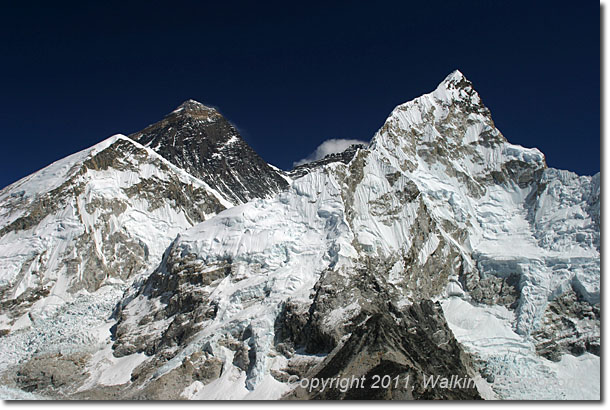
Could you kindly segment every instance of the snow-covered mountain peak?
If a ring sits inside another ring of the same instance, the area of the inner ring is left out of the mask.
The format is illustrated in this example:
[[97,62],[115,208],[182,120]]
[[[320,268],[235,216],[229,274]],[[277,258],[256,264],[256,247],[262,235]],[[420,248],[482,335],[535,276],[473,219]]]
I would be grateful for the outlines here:
[[479,95],[474,88],[473,85],[460,71],[456,70],[447,76],[437,87],[433,93],[434,98],[445,104],[452,104],[458,102],[475,105],[480,105],[481,101]]
[[441,87],[457,89],[458,88],[472,88],[472,84],[465,76],[460,70],[455,70],[448,75],[447,75],[443,81],[439,85],[437,88]]
[[476,186],[482,183],[513,180],[521,178],[520,183],[531,180],[532,174],[546,168],[544,155],[534,147],[530,149],[510,144],[496,127],[489,111],[470,82],[458,71],[454,71],[433,91],[396,107],[371,142],[371,150],[376,152],[396,169],[413,171],[418,168],[429,173],[431,167],[444,174],[457,175],[462,181],[471,180],[467,185],[475,191],[483,192]]
[[126,281],[158,263],[164,250],[178,233],[232,205],[221,194],[148,148],[120,134],[111,137],[89,148],[58,161],[0,191],[0,294],[13,298],[9,309],[6,304],[0,306],[0,315],[6,315],[3,326],[29,326],[34,309],[38,312],[69,299],[79,290],[96,291],[108,280],[119,282]]
[[[401,128],[405,130],[416,128],[416,136],[428,135],[438,124],[451,122],[454,127],[458,121],[471,123],[482,122],[493,128],[493,123],[490,112],[482,103],[481,99],[471,83],[461,72],[456,70],[450,74],[431,92],[399,105],[394,109],[386,121],[386,125],[395,122]],[[436,136],[443,136],[442,130],[437,130]],[[379,132],[383,132],[386,127],[384,126]],[[427,129],[420,129],[423,125]]]
[[466,79],[465,75],[458,69],[457,69],[453,71],[448,75],[446,77],[443,81],[444,82],[448,82],[454,80],[455,80],[459,81],[463,79]]
[[56,161],[35,173],[25,177],[18,181],[0,190],[0,203],[8,202],[11,197],[25,199],[41,196],[50,191],[56,188],[63,183],[80,169],[78,165],[87,158],[97,153],[102,151],[113,144],[118,140],[126,137],[120,134],[118,134],[108,138],[89,148],[73,154]]

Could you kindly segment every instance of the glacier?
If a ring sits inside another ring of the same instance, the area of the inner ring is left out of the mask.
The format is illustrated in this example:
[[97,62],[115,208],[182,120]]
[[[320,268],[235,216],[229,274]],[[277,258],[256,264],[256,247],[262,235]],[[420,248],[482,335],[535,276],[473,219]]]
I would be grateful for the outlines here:
[[[76,398],[120,398],[255,399],[310,398],[287,381],[290,374],[306,377],[327,371],[343,356],[358,355],[356,335],[366,326],[386,326],[388,343],[431,328],[439,329],[424,340],[440,338],[455,358],[449,368],[467,371],[477,380],[477,391],[451,398],[524,399],[599,399],[600,206],[600,175],[583,176],[547,167],[541,151],[510,144],[497,128],[477,92],[461,72],[455,70],[432,92],[396,107],[368,145],[356,149],[351,160],[323,163],[294,178],[283,176],[289,185],[278,193],[239,204],[134,140],[119,136],[58,163],[2,191],[2,226],[7,226],[25,214],[25,206],[15,211],[15,201],[29,202],[77,175],[75,166],[119,141],[152,158],[153,163],[105,176],[102,170],[88,170],[77,178],[88,178],[80,210],[95,197],[122,198],[126,189],[146,178],[170,179],[201,188],[212,207],[196,221],[170,203],[151,212],[149,203],[139,198],[118,217],[108,219],[114,231],[125,227],[152,255],[129,277],[104,278],[97,287],[74,286],[75,282],[44,249],[60,249],[88,228],[101,248],[97,214],[65,208],[25,234],[8,233],[0,238],[0,277],[14,299],[36,283],[41,265],[53,287],[18,318],[3,316],[0,326],[10,326],[1,351],[1,369],[6,371],[39,355],[61,355],[72,363],[74,354],[87,353],[80,361],[87,375],[71,384],[78,387]],[[426,370],[430,363],[401,357],[402,346],[394,344],[381,359]],[[89,312],[87,321],[66,322],[71,312]],[[420,326],[411,321],[424,313],[431,322]],[[409,398],[432,398],[415,384],[419,396],[395,396]],[[354,361],[342,371],[364,372]],[[558,318],[563,315],[571,324],[566,328]],[[22,267],[35,255],[24,275]],[[51,296],[61,299],[50,307]]]

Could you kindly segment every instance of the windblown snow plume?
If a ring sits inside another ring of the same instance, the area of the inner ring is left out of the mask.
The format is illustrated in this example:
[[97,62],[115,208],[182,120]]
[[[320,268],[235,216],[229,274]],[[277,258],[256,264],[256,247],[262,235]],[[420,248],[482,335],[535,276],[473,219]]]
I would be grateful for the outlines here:
[[320,160],[329,155],[343,152],[352,145],[366,145],[366,142],[354,139],[328,139],[321,144],[309,155],[307,157],[293,163],[293,167],[295,167],[308,163]]
[[510,144],[497,128],[472,83],[455,70],[430,93],[396,107],[367,146],[353,140],[328,140],[304,164],[285,174],[252,156],[230,126],[219,122],[217,111],[190,101],[158,123],[129,138],[118,137],[56,163],[0,192],[0,339],[0,393],[8,398],[171,399],[600,399],[600,175],[582,176],[548,167],[540,150]]

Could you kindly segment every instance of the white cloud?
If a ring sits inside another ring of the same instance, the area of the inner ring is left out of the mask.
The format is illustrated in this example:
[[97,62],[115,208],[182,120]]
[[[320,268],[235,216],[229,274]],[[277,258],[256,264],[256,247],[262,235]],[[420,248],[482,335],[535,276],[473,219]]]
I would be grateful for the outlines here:
[[294,167],[324,158],[327,155],[334,153],[338,153],[342,152],[350,146],[354,144],[362,144],[366,145],[369,143],[364,141],[353,139],[330,139],[325,141],[316,148],[316,150],[309,155],[307,157],[293,163],[293,167]]

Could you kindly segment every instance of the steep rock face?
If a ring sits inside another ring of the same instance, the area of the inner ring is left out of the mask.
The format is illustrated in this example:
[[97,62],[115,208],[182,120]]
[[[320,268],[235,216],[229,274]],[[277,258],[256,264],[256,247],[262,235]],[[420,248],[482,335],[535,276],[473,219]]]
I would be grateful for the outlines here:
[[569,290],[552,300],[548,305],[542,320],[542,325],[533,334],[538,353],[553,361],[559,361],[564,354],[582,355],[585,351],[600,356],[600,305],[588,303],[576,294],[573,290]]
[[[448,378],[458,376],[469,379],[473,376],[468,359],[455,339],[444,320],[440,305],[426,300],[409,306],[403,313],[380,302],[378,312],[368,316],[333,353],[304,376],[309,380],[349,379],[351,386],[337,385],[323,389],[311,389],[298,387],[287,395],[284,399],[358,399],[377,400],[381,399],[406,400],[456,399],[471,400],[480,398],[474,382],[459,387],[443,388],[429,383],[430,377]],[[353,383],[352,379],[361,379],[360,384]]]
[[[235,397],[254,397],[262,391],[285,392],[288,374],[299,373],[338,352],[343,344],[381,304],[378,294],[402,316],[409,306],[424,299],[444,297],[449,278],[456,278],[471,302],[508,309],[505,321],[511,340],[525,340],[516,360],[539,361],[531,334],[546,325],[542,318],[549,302],[572,290],[589,306],[599,301],[599,177],[578,177],[547,168],[542,153],[511,144],[501,135],[471,83],[460,72],[453,72],[431,93],[396,107],[367,149],[359,149],[348,162],[332,161],[294,180],[290,188],[269,200],[258,200],[230,209],[182,234],[167,251],[164,261],[141,287],[133,289],[121,305],[114,355],[144,351],[164,358],[162,367],[148,376],[153,380],[172,371],[196,351],[203,350],[223,360],[226,372],[222,384],[234,390]],[[469,339],[455,321],[449,321],[477,363],[502,359],[493,351],[483,352],[478,333]],[[212,391],[196,383],[184,391],[184,396],[203,398]],[[504,385],[492,385],[503,398],[512,398]],[[477,368],[494,373],[505,368],[476,364]],[[188,334],[167,339],[178,328],[189,329]],[[516,366],[510,369],[517,378],[525,369]]]
[[160,256],[178,233],[230,206],[220,195],[204,183],[172,165],[152,151],[123,136],[115,136],[93,147],[62,160],[2,190],[0,194],[0,291],[2,295],[0,314],[4,317],[2,329],[25,327],[48,305],[61,304],[80,290],[93,292],[108,283],[127,283],[137,275],[160,262]]
[[267,197],[276,193],[285,188],[288,184],[281,171],[267,164],[240,136],[238,132],[217,110],[189,99],[160,121],[136,133],[129,135],[129,137],[150,148],[175,165],[202,180],[219,192],[231,203],[243,203],[255,198]]

